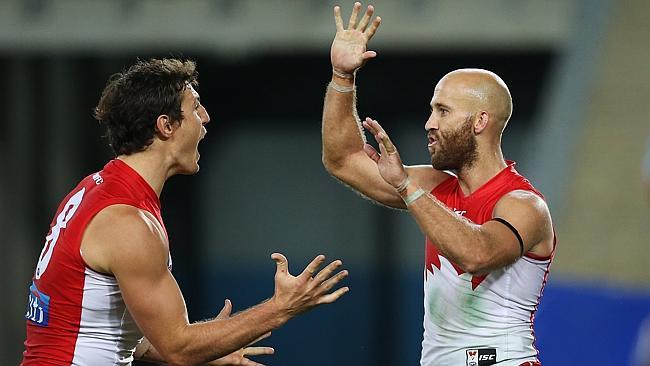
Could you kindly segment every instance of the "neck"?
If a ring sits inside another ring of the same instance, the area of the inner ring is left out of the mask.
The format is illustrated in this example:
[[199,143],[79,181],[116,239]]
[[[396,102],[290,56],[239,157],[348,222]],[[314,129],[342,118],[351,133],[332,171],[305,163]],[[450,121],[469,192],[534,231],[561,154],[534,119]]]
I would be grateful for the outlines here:
[[496,148],[488,152],[479,152],[479,158],[470,166],[464,168],[457,172],[460,186],[463,191],[466,195],[473,193],[488,181],[495,176],[507,166],[500,148]]
[[165,159],[161,157],[159,153],[154,150],[150,146],[147,150],[129,155],[121,155],[117,158],[122,161],[137,172],[152,188],[159,198],[164,185],[164,184],[168,178],[172,175],[170,167],[165,163]]

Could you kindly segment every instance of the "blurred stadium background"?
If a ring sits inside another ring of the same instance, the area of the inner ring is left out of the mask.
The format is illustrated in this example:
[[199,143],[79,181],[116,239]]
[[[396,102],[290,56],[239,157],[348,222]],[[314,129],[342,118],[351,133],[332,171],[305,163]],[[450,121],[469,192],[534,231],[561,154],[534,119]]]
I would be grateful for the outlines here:
[[[18,363],[24,338],[23,316],[29,280],[58,201],[83,177],[101,168],[111,154],[91,113],[107,78],[141,57],[188,57],[198,60],[202,99],[212,118],[202,147],[201,173],[194,177],[177,177],[168,182],[162,197],[165,222],[170,234],[175,273],[184,292],[192,321],[215,315],[228,296],[240,310],[272,295],[274,266],[268,255],[273,251],[285,252],[295,272],[319,252],[343,259],[350,271],[351,292],[333,306],[324,307],[290,322],[264,343],[275,346],[277,355],[262,359],[270,365],[417,365],[422,329],[423,236],[408,215],[369,204],[329,177],[320,163],[320,116],[325,86],[330,77],[329,48],[334,32],[331,1],[315,0],[110,0],[1,0],[0,5],[0,109],[4,114],[0,139],[0,229],[2,233],[0,263],[0,365]],[[428,163],[424,130],[434,83],[448,71],[462,67],[481,67],[495,71],[509,84],[515,103],[514,116],[504,138],[506,156],[547,195],[559,237],[558,252],[536,321],[541,360],[547,365],[639,365],[634,355],[650,352],[650,346],[635,348],[643,319],[650,314],[650,203],[642,183],[642,159],[649,128],[646,108],[650,94],[649,2],[645,0],[402,0],[373,2],[384,21],[371,45],[380,55],[359,73],[359,112],[383,121],[408,163]],[[352,1],[341,4],[347,15]]]

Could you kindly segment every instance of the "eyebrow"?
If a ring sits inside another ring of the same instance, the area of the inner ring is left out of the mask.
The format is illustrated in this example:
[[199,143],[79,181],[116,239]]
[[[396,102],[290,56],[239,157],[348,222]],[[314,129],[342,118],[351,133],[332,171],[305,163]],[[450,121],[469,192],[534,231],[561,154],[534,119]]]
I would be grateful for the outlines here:
[[447,109],[451,109],[451,107],[445,104],[439,102],[435,102],[437,103],[434,103],[431,109],[433,110],[433,108],[442,108],[440,107]]

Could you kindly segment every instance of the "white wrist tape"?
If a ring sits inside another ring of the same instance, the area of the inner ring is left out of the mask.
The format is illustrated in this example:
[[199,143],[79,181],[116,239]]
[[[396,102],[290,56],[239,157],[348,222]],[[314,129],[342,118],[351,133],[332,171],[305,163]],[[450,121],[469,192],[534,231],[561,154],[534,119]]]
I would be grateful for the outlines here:
[[333,74],[339,77],[347,79],[353,79],[354,77],[354,73],[351,74],[345,73],[340,72],[333,68],[332,70]]
[[404,181],[400,186],[396,188],[396,190],[398,193],[402,193],[408,186],[411,182],[410,178],[408,175],[407,177]]
[[352,86],[343,86],[338,84],[333,81],[331,81],[328,85],[328,87],[330,87],[336,91],[342,93],[346,93],[353,92],[355,89],[354,85]]
[[403,199],[407,206],[408,206],[417,200],[426,193],[425,191],[420,188],[418,188],[418,189],[404,198]]

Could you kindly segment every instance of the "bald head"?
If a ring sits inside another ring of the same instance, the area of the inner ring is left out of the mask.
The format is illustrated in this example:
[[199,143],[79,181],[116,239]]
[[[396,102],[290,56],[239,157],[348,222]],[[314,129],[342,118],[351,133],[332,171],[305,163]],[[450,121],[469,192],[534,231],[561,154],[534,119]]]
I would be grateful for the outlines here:
[[494,123],[493,125],[499,133],[504,129],[512,113],[512,99],[510,93],[506,84],[499,76],[492,72],[481,69],[458,69],[447,74],[437,83],[435,90],[435,94],[444,97],[452,98],[462,103],[470,110],[483,110],[487,111]]

